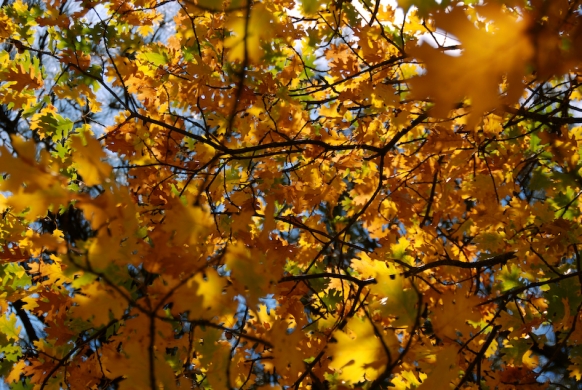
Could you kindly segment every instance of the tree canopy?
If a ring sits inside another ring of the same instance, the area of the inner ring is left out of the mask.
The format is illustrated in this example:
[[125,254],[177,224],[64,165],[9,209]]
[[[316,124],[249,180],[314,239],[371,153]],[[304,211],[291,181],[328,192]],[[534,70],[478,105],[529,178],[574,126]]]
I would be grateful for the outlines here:
[[582,160],[582,8],[579,0],[438,0],[228,0],[3,0],[0,11],[0,374],[11,389],[258,389],[474,389],[581,388],[582,372]]

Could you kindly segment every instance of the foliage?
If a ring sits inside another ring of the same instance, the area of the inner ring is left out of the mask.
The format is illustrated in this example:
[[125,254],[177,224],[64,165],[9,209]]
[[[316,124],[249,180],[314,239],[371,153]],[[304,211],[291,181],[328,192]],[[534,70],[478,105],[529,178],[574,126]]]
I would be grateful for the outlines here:
[[398,9],[378,0],[233,0],[222,3],[217,0],[9,0],[0,7],[0,172],[0,312],[0,374],[12,389],[279,388],[511,389],[523,387],[580,388],[582,357],[581,161],[582,25],[578,0],[402,1]]

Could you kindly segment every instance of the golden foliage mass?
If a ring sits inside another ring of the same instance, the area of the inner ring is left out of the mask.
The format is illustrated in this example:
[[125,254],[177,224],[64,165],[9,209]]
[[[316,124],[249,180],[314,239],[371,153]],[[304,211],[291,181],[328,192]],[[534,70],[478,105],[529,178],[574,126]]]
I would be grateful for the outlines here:
[[582,377],[582,255],[581,170],[582,26],[579,0],[448,1],[314,0],[103,0],[2,1],[0,5],[0,374],[11,389],[250,389],[275,387],[289,389],[460,389],[575,388]]

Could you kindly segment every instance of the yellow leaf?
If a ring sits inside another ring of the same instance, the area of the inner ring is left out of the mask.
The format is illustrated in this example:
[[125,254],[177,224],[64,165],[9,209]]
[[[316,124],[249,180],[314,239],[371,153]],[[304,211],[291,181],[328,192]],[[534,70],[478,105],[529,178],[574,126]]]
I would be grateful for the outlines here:
[[274,17],[266,8],[262,2],[253,7],[247,24],[246,15],[232,16],[227,25],[232,30],[232,35],[226,38],[224,43],[225,47],[229,49],[227,56],[230,61],[244,61],[246,55],[250,63],[259,63],[264,52],[261,45],[265,39],[271,38],[273,27],[272,21]]
[[270,330],[270,334],[273,346],[273,353],[274,363],[277,368],[277,373],[291,379],[291,384],[297,377],[298,373],[305,369],[305,364],[303,363],[304,357],[301,350],[301,345],[303,338],[303,333],[300,329],[296,328],[289,334],[287,321],[282,320],[278,320],[272,326]]
[[[177,314],[189,311],[191,318],[197,317],[212,318],[213,316],[222,314],[231,307],[232,296],[222,293],[228,284],[226,278],[220,276],[216,270],[212,268],[206,268],[203,273],[198,273],[179,290],[180,295],[175,295],[174,303],[172,309]],[[183,299],[183,293],[190,298]],[[231,302],[226,301],[229,296],[231,298]]]
[[76,293],[73,300],[78,304],[70,309],[73,315],[84,320],[90,320],[96,326],[100,326],[109,323],[111,317],[119,319],[128,307],[128,302],[112,290],[106,288],[97,283],[91,283],[81,289],[80,293]]
[[527,351],[527,352],[523,354],[522,359],[524,366],[531,370],[535,369],[539,364],[539,357],[536,355],[531,351]]
[[481,315],[477,306],[482,301],[476,296],[472,295],[466,296],[463,293],[450,291],[440,296],[443,304],[434,307],[431,319],[434,331],[437,336],[442,338],[457,339],[457,330],[461,333],[466,336],[475,329],[467,323],[470,321],[480,321]]
[[228,1],[222,0],[196,0],[196,5],[206,10],[213,11],[222,11],[226,7],[227,10],[238,9],[247,5],[245,0],[232,0]]
[[[462,51],[461,56],[453,56],[445,54],[441,51],[425,45],[409,50],[410,54],[425,63],[427,74],[420,77],[413,78],[410,82],[414,96],[418,98],[431,97],[435,102],[435,106],[430,114],[444,118],[455,106],[465,98],[470,98],[473,111],[472,120],[476,121],[485,112],[500,105],[499,91],[502,78],[506,76],[509,87],[507,94],[507,103],[513,103],[519,98],[523,89],[521,79],[525,74],[527,62],[533,56],[533,47],[527,35],[528,22],[517,20],[503,11],[498,5],[492,3],[486,6],[476,8],[479,15],[488,19],[485,27],[479,29],[467,17],[462,9],[457,7],[448,13],[440,13],[435,17],[437,26],[451,33],[461,41]],[[503,60],[498,59],[502,52]]]
[[582,356],[577,355],[579,356],[572,356],[571,355],[570,360],[572,364],[567,368],[570,372],[569,377],[572,378],[576,378],[578,381],[582,380]]
[[276,275],[269,272],[269,262],[265,254],[250,250],[241,243],[237,243],[228,247],[225,257],[225,263],[231,272],[231,277],[235,291],[245,297],[248,301],[248,305],[253,308],[257,307],[260,298],[264,297],[268,293],[271,282],[274,282]]
[[144,37],[148,36],[148,35],[154,31],[153,25],[149,24],[145,25],[142,25],[137,28],[138,34],[139,34]]
[[442,389],[450,389],[449,383],[458,377],[458,371],[459,369],[456,363],[457,349],[454,345],[451,345],[442,350],[437,356],[436,364],[431,372],[429,373],[427,379],[417,388],[423,390]]
[[103,161],[107,157],[100,143],[96,139],[89,135],[84,137],[84,139],[79,136],[73,136],[71,144],[76,151],[73,155],[73,159],[77,170],[81,176],[84,182],[88,186],[98,185],[109,179],[112,169],[110,165]]
[[21,374],[22,374],[25,367],[27,366],[24,360],[18,360],[12,367],[12,368],[9,375],[5,378],[6,383],[10,384],[20,380]]
[[41,252],[45,250],[60,253],[66,253],[66,247],[61,231],[57,229],[52,234],[39,234],[33,230],[27,230],[23,239],[19,243],[19,247],[24,250],[27,250],[32,256],[39,256]]
[[7,340],[13,340],[17,341],[19,339],[19,335],[21,328],[20,326],[17,326],[17,319],[15,314],[13,313],[8,315],[2,314],[0,316],[0,333],[6,336]]
[[162,229],[172,235],[173,244],[177,246],[185,244],[192,245],[197,244],[204,236],[211,221],[207,213],[200,207],[182,203],[181,201],[174,199],[166,208],[166,218],[173,222],[170,224],[163,224]]
[[375,278],[377,283],[369,286],[371,293],[377,295],[378,299],[372,302],[369,307],[373,310],[377,310],[384,316],[394,318],[393,326],[409,326],[415,323],[417,314],[417,304],[418,298],[413,289],[407,286],[406,280],[402,275],[402,271],[393,266],[392,264],[370,259],[366,253],[360,253],[360,261],[354,263],[353,267],[365,278]]
[[318,11],[322,4],[322,0],[300,0],[302,11],[304,15],[309,15],[314,14]]
[[[219,342],[216,337],[204,337],[203,348],[199,347],[195,349],[202,352],[206,359],[201,361],[208,368],[206,372],[207,377],[212,389],[223,390],[229,389],[227,382],[227,378],[226,374],[228,371],[227,367],[230,363],[231,359],[230,352],[230,344],[223,342]],[[219,337],[223,332],[208,329],[205,334],[210,332]]]
[[[334,337],[338,342],[330,345],[330,353],[332,360],[329,366],[337,372],[340,379],[352,383],[356,383],[363,380],[375,380],[385,367],[388,361],[388,357],[385,352],[382,342],[379,337],[375,334],[373,325],[366,319],[360,319],[355,317],[350,319],[346,327],[346,331],[338,331],[334,332]],[[383,341],[390,351],[392,359],[397,356],[399,343],[396,337],[392,331],[388,331],[383,337]]]

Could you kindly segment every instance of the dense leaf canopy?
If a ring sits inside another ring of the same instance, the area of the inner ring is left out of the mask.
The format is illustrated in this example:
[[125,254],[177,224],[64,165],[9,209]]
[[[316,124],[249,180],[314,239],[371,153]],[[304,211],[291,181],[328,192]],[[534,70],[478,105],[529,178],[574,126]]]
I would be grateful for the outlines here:
[[458,389],[579,388],[582,377],[582,160],[582,13],[579,0],[446,1],[403,0],[398,3],[376,0],[4,0],[0,10],[0,372],[11,389],[248,389],[276,387],[294,389]]

